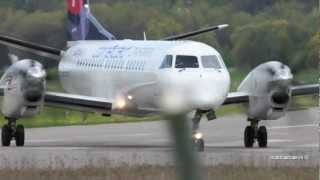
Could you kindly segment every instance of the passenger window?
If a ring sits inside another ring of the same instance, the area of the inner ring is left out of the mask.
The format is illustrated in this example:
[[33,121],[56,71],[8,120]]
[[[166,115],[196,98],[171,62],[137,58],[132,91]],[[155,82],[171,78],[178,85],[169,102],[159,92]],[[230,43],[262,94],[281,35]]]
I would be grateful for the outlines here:
[[222,68],[217,56],[213,55],[211,56],[202,56],[202,62],[203,68],[221,69]]
[[160,69],[168,68],[172,68],[173,58],[173,56],[172,55],[169,55],[165,56],[165,57],[160,67]]
[[176,56],[176,61],[175,68],[199,68],[199,65],[198,60],[196,56],[186,56],[178,55],[180,56]]

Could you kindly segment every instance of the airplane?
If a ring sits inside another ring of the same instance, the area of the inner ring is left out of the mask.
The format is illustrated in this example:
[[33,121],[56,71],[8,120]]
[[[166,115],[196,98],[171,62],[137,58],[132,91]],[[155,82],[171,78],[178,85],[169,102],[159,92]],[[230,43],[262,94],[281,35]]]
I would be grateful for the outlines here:
[[268,135],[266,126],[259,126],[259,122],[266,120],[276,120],[285,115],[290,105],[292,97],[304,95],[319,95],[319,84],[313,84],[298,86],[292,86],[293,76],[289,67],[279,61],[271,61],[260,65],[252,70],[242,82],[237,92],[230,92],[230,75],[221,55],[216,49],[203,43],[183,39],[195,36],[200,34],[224,29],[229,25],[220,25],[168,37],[158,40],[116,40],[115,36],[105,29],[92,14],[91,14],[88,0],[67,0],[68,14],[68,27],[69,41],[65,49],[58,49],[2,35],[0,37],[1,44],[31,52],[38,55],[51,58],[59,61],[59,72],[60,80],[66,93],[46,91],[46,72],[42,64],[34,60],[26,59],[15,62],[9,67],[0,80],[0,95],[3,97],[1,111],[8,122],[2,127],[2,146],[9,146],[14,139],[17,146],[25,146],[25,131],[23,125],[17,125],[17,121],[36,116],[40,113],[43,106],[47,106],[68,109],[88,113],[96,113],[105,116],[120,114],[131,116],[147,116],[156,114],[185,113],[193,112],[192,139],[197,150],[204,151],[205,146],[203,135],[199,130],[199,125],[202,118],[210,120],[216,119],[216,110],[222,106],[232,104],[244,104],[248,109],[247,114],[249,123],[244,132],[244,147],[251,148],[256,143],[262,148],[266,148],[268,144]]

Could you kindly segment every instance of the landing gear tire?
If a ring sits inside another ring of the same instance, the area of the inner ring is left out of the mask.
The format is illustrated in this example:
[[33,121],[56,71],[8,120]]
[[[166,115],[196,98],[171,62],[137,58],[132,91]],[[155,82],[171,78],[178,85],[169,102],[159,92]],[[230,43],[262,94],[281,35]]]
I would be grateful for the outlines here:
[[16,142],[16,146],[18,146],[19,147],[24,146],[25,140],[25,133],[24,126],[22,125],[18,125],[16,129],[15,138]]
[[255,132],[253,127],[249,126],[247,126],[244,133],[244,144],[246,148],[252,148],[254,143]]
[[258,130],[258,137],[257,135],[258,143],[260,148],[265,148],[267,147],[268,137],[267,130],[265,126],[261,126]]
[[1,138],[2,142],[2,146],[6,147],[10,146],[11,140],[12,139],[11,130],[9,126],[10,125],[4,125],[2,128],[2,140]]
[[196,139],[194,140],[193,141],[194,147],[196,151],[200,152],[204,152],[205,147],[205,143],[203,139]]

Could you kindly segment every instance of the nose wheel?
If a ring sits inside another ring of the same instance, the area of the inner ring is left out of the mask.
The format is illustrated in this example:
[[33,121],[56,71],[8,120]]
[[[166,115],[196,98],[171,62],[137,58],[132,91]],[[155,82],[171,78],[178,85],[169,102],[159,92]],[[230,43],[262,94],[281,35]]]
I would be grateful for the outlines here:
[[25,140],[25,130],[23,125],[20,125],[16,126],[16,120],[14,120],[10,119],[9,121],[8,119],[8,124],[5,124],[2,128],[1,138],[2,146],[6,147],[10,146],[12,138],[13,140],[14,138],[16,142],[16,146],[24,146]]
[[199,131],[199,126],[201,119],[203,115],[206,115],[208,120],[212,120],[216,118],[215,112],[213,110],[207,111],[205,111],[197,110],[193,119],[192,120],[193,124],[192,131],[193,129],[192,140],[194,149],[199,152],[203,152],[205,149],[205,142],[203,138],[203,134]]
[[199,152],[203,152],[205,148],[205,141],[204,141],[202,133],[198,132],[197,132],[193,134],[193,145],[195,150]]
[[244,144],[246,148],[252,148],[255,142],[257,142],[260,148],[266,148],[268,143],[268,139],[267,128],[264,126],[262,126],[258,127],[259,121],[255,120],[249,120],[251,123],[251,125],[246,127],[245,129],[244,136]]

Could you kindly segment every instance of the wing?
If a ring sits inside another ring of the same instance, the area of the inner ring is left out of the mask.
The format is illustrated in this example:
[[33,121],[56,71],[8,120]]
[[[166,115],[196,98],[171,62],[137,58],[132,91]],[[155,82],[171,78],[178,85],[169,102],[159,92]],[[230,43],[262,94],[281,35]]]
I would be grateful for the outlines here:
[[67,109],[76,111],[92,113],[97,113],[105,115],[118,114],[134,116],[138,117],[148,115],[155,115],[160,113],[161,112],[157,109],[147,109],[145,108],[133,109],[133,111],[127,110],[128,111],[123,111],[117,110],[112,108],[113,100],[111,100],[103,98],[92,97],[62,93],[52,92],[47,92],[45,95],[44,104],[45,106],[59,108]]
[[318,84],[312,84],[310,85],[294,86],[291,88],[292,96],[296,96],[313,95],[319,95],[320,85]]
[[44,100],[45,106],[49,106],[53,107],[62,108],[84,112],[90,112],[99,113],[103,114],[108,115],[111,113],[112,107],[113,102],[107,99],[91,97],[76,95],[67,94],[65,93],[48,92],[45,94],[45,98]]
[[184,39],[190,37],[196,36],[201,34],[213,31],[221,30],[230,26],[228,24],[224,24],[222,25],[214,26],[202,29],[195,31],[182,34],[172,36],[161,39],[164,40],[170,41]]
[[239,92],[232,92],[234,93],[229,93],[224,103],[222,104],[224,105],[239,104],[248,103],[249,101],[249,95],[245,93]]
[[26,51],[45,57],[48,57],[53,59],[60,60],[62,55],[63,55],[64,51],[62,50],[47,46],[41,45],[31,42],[25,41],[11,37],[0,35],[0,44],[2,44],[11,47]]
[[[320,91],[320,85],[318,84],[309,84],[311,85],[307,85],[295,86],[291,87],[291,95],[294,97],[298,96],[315,95],[319,95]],[[248,103],[249,101],[249,95],[245,93],[239,92],[231,92],[233,93],[229,93],[223,105],[237,104],[241,104]]]

